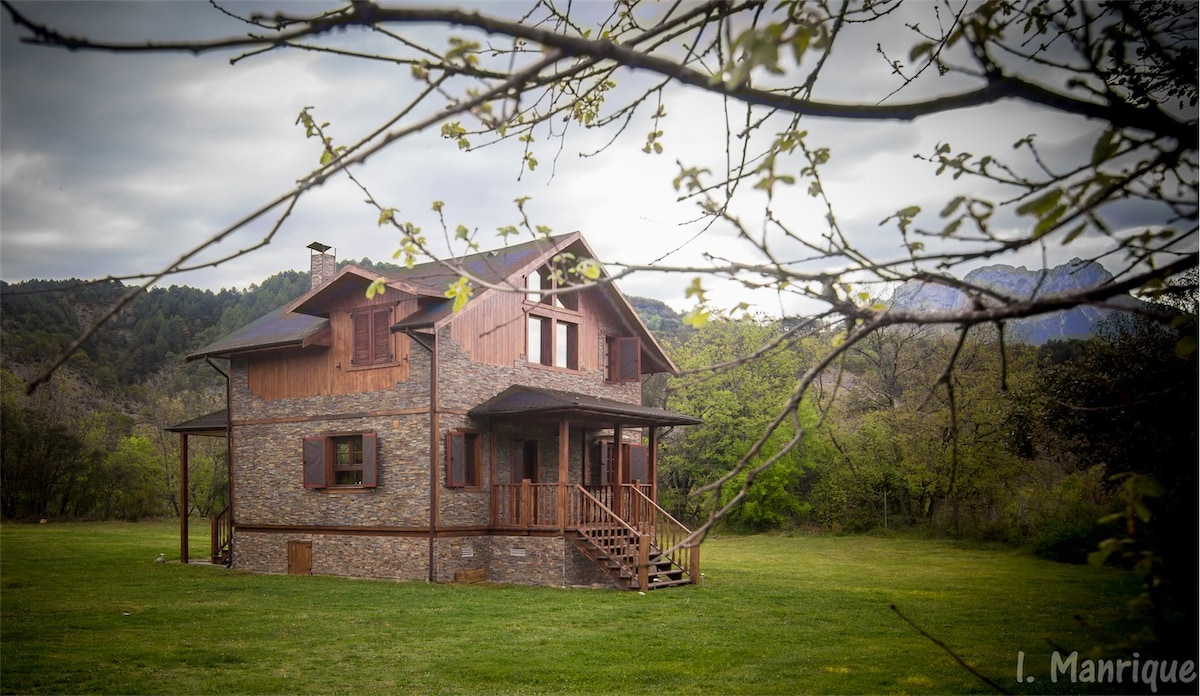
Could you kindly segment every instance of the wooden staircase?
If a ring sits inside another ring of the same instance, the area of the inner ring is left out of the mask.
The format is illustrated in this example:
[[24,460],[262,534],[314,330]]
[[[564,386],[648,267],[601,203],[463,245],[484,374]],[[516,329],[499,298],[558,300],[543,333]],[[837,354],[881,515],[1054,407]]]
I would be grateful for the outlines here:
[[626,513],[626,517],[617,514],[581,487],[577,487],[572,496],[571,522],[565,536],[586,556],[622,588],[642,591],[695,583],[699,580],[698,548],[673,548],[671,554],[664,552],[664,545],[677,546],[691,533],[634,487],[630,486],[623,491],[616,505]]
[[[624,533],[595,538],[579,530],[572,530],[566,535],[576,547],[622,588],[630,590],[649,590],[692,583],[686,570],[673,561],[650,543],[648,537],[630,529]],[[643,586],[639,569],[640,544],[648,544],[649,551],[646,563],[645,585]]]

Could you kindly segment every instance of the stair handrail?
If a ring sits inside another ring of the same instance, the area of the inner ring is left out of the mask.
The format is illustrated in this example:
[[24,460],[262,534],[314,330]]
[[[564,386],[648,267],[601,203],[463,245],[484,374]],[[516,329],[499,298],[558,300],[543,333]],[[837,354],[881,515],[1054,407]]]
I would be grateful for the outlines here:
[[[634,485],[621,484],[629,492],[630,500],[645,509],[653,511],[655,519],[651,525],[649,533],[654,547],[675,565],[679,567],[692,583],[698,583],[700,578],[699,567],[699,545],[685,546],[686,540],[692,535],[692,531],[682,524]],[[639,513],[634,520],[643,517]]]
[[630,565],[619,556],[609,557],[632,577],[638,578],[639,586],[645,588],[647,583],[648,567],[649,540],[647,536],[629,524],[579,484],[575,484],[573,490],[577,494],[569,497],[566,526],[574,530],[591,541],[598,548],[605,548],[603,541],[607,539],[625,538],[636,541],[635,551],[638,559],[636,564]]
[[226,551],[232,552],[232,523],[231,506],[227,506],[211,519],[211,548],[210,560],[214,563],[220,562],[225,556]]

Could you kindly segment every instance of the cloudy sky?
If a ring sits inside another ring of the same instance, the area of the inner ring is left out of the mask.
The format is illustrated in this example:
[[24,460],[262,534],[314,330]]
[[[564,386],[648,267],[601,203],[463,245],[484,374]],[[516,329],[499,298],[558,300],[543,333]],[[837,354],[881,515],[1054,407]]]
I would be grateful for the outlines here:
[[[230,64],[233,53],[128,55],[82,52],[23,45],[6,12],[0,22],[0,276],[9,283],[34,278],[90,278],[157,271],[191,247],[289,189],[317,163],[321,147],[294,124],[299,110],[310,105],[338,143],[352,143],[402,108],[418,89],[406,68],[306,52],[274,52]],[[662,155],[642,153],[653,107],[637,113],[626,134],[600,156],[580,157],[608,141],[612,134],[568,128],[564,139],[536,142],[537,170],[521,174],[516,142],[465,153],[433,131],[401,142],[354,171],[375,196],[436,238],[441,233],[430,203],[444,200],[447,223],[479,230],[482,246],[498,246],[493,230],[519,221],[512,199],[529,195],[531,220],[561,233],[580,229],[603,261],[684,266],[697,263],[702,253],[739,256],[739,244],[725,225],[703,231],[693,202],[678,202],[672,183],[679,161],[722,169],[725,156],[720,101],[686,88],[667,92]],[[902,255],[895,228],[878,222],[901,207],[917,204],[936,212],[954,193],[979,185],[934,177],[931,167],[912,158],[942,142],[975,152],[1012,153],[1011,143],[1034,131],[1046,152],[1087,156],[1097,127],[1012,103],[902,124],[853,124],[810,121],[813,144],[832,148],[824,182],[841,223],[864,249],[886,259]],[[163,282],[213,289],[249,286],[282,269],[308,269],[308,242],[320,241],[335,247],[339,258],[389,260],[398,242],[352,184],[342,176],[305,196],[268,247],[217,267],[171,276]],[[143,3],[17,3],[32,19],[97,40],[212,38],[245,34],[247,26],[200,2]],[[874,47],[881,42],[897,57],[906,57],[908,41],[900,18],[865,30],[834,53],[821,94],[825,99],[868,104],[887,95],[897,84]],[[646,273],[622,281],[625,293],[659,298],[682,310],[689,277]],[[823,214],[800,187],[780,193],[772,207],[798,231],[823,231]],[[232,235],[206,258],[216,258],[257,243],[274,221],[269,216]],[[746,300],[765,313],[780,312],[780,298],[728,287],[713,296],[724,307]],[[909,100],[964,86],[952,76],[903,93],[896,100]],[[1049,248],[1045,260],[1051,264],[1087,254],[1087,239],[1070,249]],[[758,230],[762,225],[762,200],[748,197],[737,210]],[[445,46],[443,29],[407,26],[407,35]],[[337,37],[339,45],[372,47],[377,40],[362,33]],[[512,16],[528,4],[488,3],[485,12]],[[1004,262],[1038,267],[1044,261],[1036,251]],[[621,90],[649,83],[647,77],[626,75]],[[607,3],[577,4],[585,12],[604,12]],[[246,15],[255,5],[233,5]]]

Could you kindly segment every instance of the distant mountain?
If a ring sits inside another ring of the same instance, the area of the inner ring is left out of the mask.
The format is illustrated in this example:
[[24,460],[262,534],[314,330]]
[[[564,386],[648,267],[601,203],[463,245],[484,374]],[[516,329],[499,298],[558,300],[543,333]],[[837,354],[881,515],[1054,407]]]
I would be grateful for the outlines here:
[[[1112,275],[1098,263],[1074,259],[1067,263],[1050,269],[1031,271],[1025,268],[999,264],[974,269],[963,278],[964,283],[990,290],[1018,300],[1052,297],[1091,288],[1112,280]],[[1086,338],[1092,335],[1097,324],[1109,317],[1115,310],[1084,306],[1008,322],[1008,337],[1037,345],[1056,339]],[[936,283],[909,281],[897,288],[890,302],[891,308],[907,311],[953,311],[971,307],[969,296],[961,290]],[[1131,298],[1124,298],[1130,305],[1136,301]]]

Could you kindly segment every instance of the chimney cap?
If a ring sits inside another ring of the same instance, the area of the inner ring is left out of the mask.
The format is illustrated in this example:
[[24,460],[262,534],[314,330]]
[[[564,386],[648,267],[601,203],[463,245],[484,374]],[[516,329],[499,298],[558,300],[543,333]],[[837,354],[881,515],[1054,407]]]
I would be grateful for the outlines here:
[[316,252],[323,253],[332,248],[328,245],[315,241],[306,246]]

